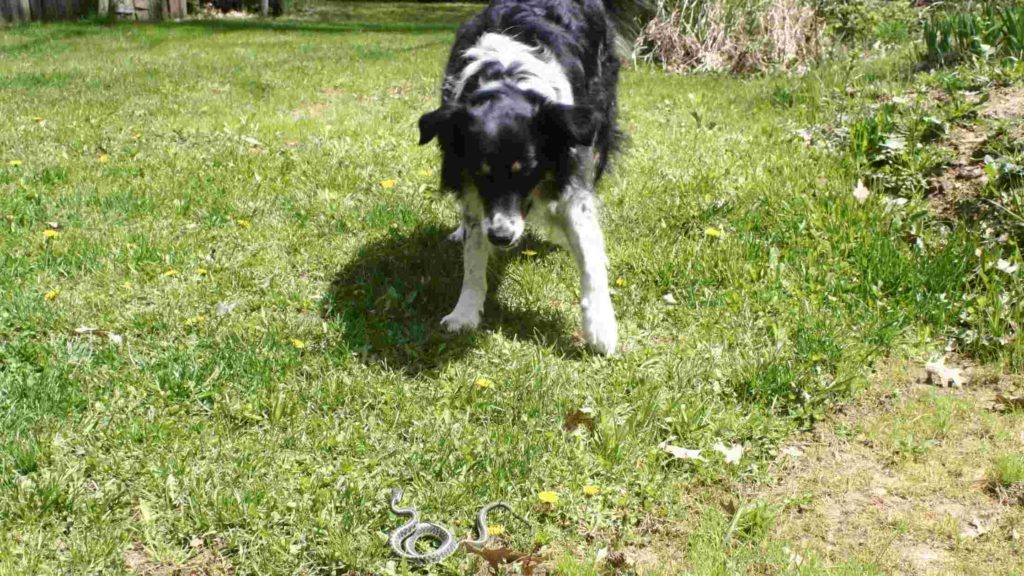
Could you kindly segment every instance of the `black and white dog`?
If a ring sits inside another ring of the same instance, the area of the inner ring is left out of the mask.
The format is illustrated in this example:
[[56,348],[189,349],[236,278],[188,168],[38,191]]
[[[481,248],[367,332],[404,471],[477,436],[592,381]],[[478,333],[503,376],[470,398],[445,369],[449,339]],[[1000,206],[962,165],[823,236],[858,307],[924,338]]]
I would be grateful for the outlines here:
[[462,210],[462,224],[452,237],[464,243],[464,275],[461,293],[454,310],[441,321],[451,331],[475,329],[479,324],[487,292],[486,267],[492,247],[509,248],[520,240],[527,220],[548,230],[552,240],[570,249],[581,271],[583,332],[588,344],[598,353],[613,355],[617,345],[617,326],[609,291],[604,240],[599,223],[595,186],[606,167],[618,136],[616,122],[619,61],[615,53],[616,30],[604,0],[492,0],[488,7],[459,30],[445,71],[441,107],[420,117],[420,145],[437,138],[442,152],[441,187],[457,194]]

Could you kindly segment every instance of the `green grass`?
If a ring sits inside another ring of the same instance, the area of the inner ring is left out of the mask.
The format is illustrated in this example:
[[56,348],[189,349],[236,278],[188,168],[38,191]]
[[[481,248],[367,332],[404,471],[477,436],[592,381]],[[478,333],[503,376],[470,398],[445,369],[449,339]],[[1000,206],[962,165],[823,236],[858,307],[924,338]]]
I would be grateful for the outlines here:
[[[778,443],[859,389],[875,360],[946,335],[980,241],[972,234],[934,221],[919,198],[894,209],[877,194],[861,205],[850,194],[858,175],[857,161],[804,146],[791,132],[834,111],[819,95],[900,80],[907,62],[865,63],[854,78],[837,65],[800,78],[669,77],[648,68],[623,74],[623,125],[633,140],[601,190],[623,352],[613,360],[590,356],[578,343],[578,276],[570,257],[539,240],[493,265],[497,283],[479,334],[451,338],[437,324],[456,299],[461,268],[458,248],[442,240],[456,223],[455,209],[436,193],[437,151],[415,146],[417,117],[436,105],[440,74],[457,21],[476,7],[447,4],[438,20],[432,7],[337,4],[337,19],[193,22],[155,26],[103,26],[87,23],[10,28],[0,35],[0,477],[0,573],[114,573],[125,570],[125,550],[139,543],[156,563],[182,564],[194,553],[195,538],[219,549],[238,574],[386,572],[390,559],[383,535],[397,524],[384,505],[388,487],[399,484],[427,516],[466,533],[478,505],[505,498],[535,523],[534,540],[565,573],[593,573],[593,554],[604,546],[642,547],[671,526],[687,529],[670,556],[698,574],[786,569],[785,545],[766,536],[778,511],[753,503],[725,512],[713,496],[761,477]],[[584,405],[595,409],[594,430],[562,431],[565,414]],[[657,446],[664,441],[706,451],[707,463],[674,461]],[[748,448],[740,466],[726,465],[710,449],[718,441]],[[122,335],[123,344],[73,331],[83,325]],[[791,107],[777,104],[780,83],[795,95]],[[546,489],[561,495],[553,508],[536,499]],[[460,554],[434,572],[463,571]],[[601,487],[597,497],[582,494],[586,483]],[[903,241],[912,230],[924,243]]]
[[993,465],[992,476],[995,483],[1000,487],[1007,488],[1024,483],[1024,455],[1020,454],[1009,454],[996,459]]

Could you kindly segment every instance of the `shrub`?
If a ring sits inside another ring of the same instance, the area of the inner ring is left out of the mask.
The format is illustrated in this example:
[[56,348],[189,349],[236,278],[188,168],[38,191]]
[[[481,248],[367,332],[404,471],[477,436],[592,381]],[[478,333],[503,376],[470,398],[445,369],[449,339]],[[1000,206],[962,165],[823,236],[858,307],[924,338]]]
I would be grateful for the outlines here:
[[638,57],[659,62],[672,72],[681,72],[690,70],[744,72],[760,71],[773,67],[791,68],[804,65],[820,53],[822,24],[814,11],[799,0],[684,0],[668,3],[663,0],[658,6],[657,15],[647,24],[638,38],[635,53]]

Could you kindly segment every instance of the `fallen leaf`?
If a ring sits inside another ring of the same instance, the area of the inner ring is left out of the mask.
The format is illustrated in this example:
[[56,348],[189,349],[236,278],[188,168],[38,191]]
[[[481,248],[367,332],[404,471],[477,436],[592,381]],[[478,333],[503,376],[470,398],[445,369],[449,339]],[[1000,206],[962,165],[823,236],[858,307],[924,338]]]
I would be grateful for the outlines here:
[[664,442],[658,446],[659,448],[678,459],[685,460],[693,460],[702,461],[706,460],[701,456],[701,451],[690,449],[668,444],[667,442]]
[[558,493],[551,491],[543,491],[538,494],[538,498],[541,502],[552,505],[557,503],[559,499]]
[[780,450],[780,454],[793,458],[798,458],[803,456],[803,451],[798,448],[799,447],[792,446],[788,447],[785,447]]
[[584,485],[582,489],[585,495],[590,496],[594,496],[600,493],[600,488],[594,485]]
[[587,407],[582,407],[578,409],[573,409],[568,412],[563,422],[563,430],[567,432],[573,432],[581,426],[592,432],[594,428],[594,412],[593,408]]
[[59,290],[50,290],[44,294],[44,301],[53,301],[59,296],[60,292]]
[[804,561],[803,557],[797,553],[791,550],[788,546],[784,546],[783,551],[787,554],[790,568],[798,567],[802,565]]
[[395,187],[397,181],[393,179],[385,179],[380,182],[380,186],[385,189],[390,189]]
[[123,336],[113,332],[108,332],[107,335],[108,340],[118,346],[122,345],[124,340]]
[[996,269],[1007,274],[1012,275],[1018,270],[1019,266],[1010,262],[1010,261],[1003,259],[999,259],[995,265]]
[[928,375],[929,381],[933,381],[937,380],[939,385],[943,387],[953,387],[960,388],[967,379],[962,375],[961,369],[953,367],[947,367],[945,364],[945,356],[925,364],[925,369]]
[[51,229],[47,229],[42,232],[44,239],[51,239],[56,238],[60,236],[60,232],[56,230]]
[[254,138],[249,136],[243,136],[241,139],[245,142],[254,147],[261,147],[263,146],[261,142]]
[[1024,409],[1024,396],[1016,396],[1012,397],[1001,394],[996,394],[995,403],[1002,405],[1004,410],[1015,410]]
[[669,293],[667,293],[662,298],[664,302],[668,305],[672,306],[677,304],[677,302],[673,294]]
[[989,532],[991,528],[989,526],[985,526],[977,517],[973,517],[968,523],[968,524],[960,533],[960,537],[968,539],[975,539]]
[[480,548],[466,547],[466,552],[479,556],[487,562],[489,566],[491,574],[498,574],[499,566],[505,564],[521,563],[524,576],[531,576],[535,567],[541,562],[541,558],[533,554],[529,554],[517,552],[505,547],[491,548]]
[[482,388],[486,390],[494,387],[494,381],[489,378],[485,378],[481,376],[472,383],[476,385],[477,388]]
[[858,181],[854,188],[853,193],[854,198],[860,203],[864,203],[870,195],[870,190],[864,185],[863,180],[858,180]]
[[215,306],[215,311],[218,316],[226,316],[234,311],[238,304],[236,303],[220,302]]
[[738,465],[744,453],[743,445],[738,444],[733,444],[728,448],[719,442],[713,446],[713,450],[722,454],[727,464]]

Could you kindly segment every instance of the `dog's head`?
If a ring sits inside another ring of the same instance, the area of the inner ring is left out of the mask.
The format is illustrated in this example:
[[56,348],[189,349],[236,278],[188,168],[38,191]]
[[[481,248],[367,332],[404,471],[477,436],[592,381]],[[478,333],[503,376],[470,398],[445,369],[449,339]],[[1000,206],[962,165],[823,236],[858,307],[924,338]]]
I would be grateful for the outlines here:
[[588,107],[551,103],[538,94],[506,84],[479,89],[459,104],[447,105],[420,117],[420,145],[437,138],[444,154],[443,185],[459,192],[475,187],[483,207],[483,228],[491,243],[500,247],[514,246],[522,235],[528,196],[549,173],[557,169],[572,146],[592,144],[597,128],[596,114]]

